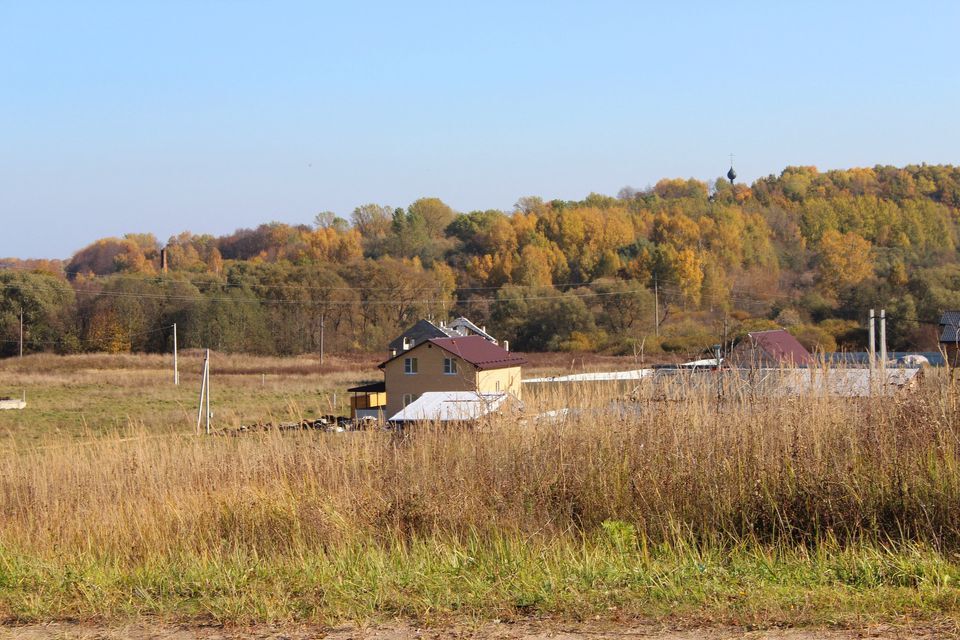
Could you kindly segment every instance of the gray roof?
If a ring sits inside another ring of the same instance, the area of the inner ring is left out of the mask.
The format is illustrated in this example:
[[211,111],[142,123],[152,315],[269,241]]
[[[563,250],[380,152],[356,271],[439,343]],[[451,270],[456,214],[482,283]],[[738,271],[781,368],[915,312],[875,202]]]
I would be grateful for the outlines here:
[[960,311],[954,310],[950,310],[943,313],[940,320],[940,342],[956,343],[960,334]]
[[497,345],[497,340],[483,329],[474,324],[468,319],[464,317],[460,317],[448,324],[447,327],[456,332],[448,337],[454,337],[457,335],[465,336],[470,335],[478,335]]
[[460,317],[448,324],[442,323],[438,325],[426,319],[421,319],[388,344],[388,351],[400,353],[405,350],[404,346],[405,338],[407,349],[431,339],[440,338],[446,338],[465,337],[475,335],[479,336],[494,344],[498,344],[497,340],[466,318]]
[[388,344],[388,350],[393,351],[400,352],[404,350],[404,342],[406,341],[408,346],[413,346],[434,338],[449,337],[448,333],[428,320],[421,319]]

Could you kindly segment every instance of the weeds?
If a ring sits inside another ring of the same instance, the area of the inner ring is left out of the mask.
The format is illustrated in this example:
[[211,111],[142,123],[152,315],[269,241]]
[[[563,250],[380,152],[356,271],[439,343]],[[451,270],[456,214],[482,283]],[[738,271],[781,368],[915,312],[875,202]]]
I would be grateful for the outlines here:
[[[426,620],[445,617],[676,615],[752,624],[841,622],[865,614],[877,619],[958,614],[960,530],[956,382],[933,374],[914,392],[882,402],[813,397],[777,401],[743,398],[718,407],[711,389],[657,399],[606,387],[569,387],[527,393],[527,419],[501,418],[466,430],[424,425],[398,434],[377,431],[336,434],[263,432],[239,438],[207,438],[132,427],[124,440],[93,436],[77,444],[53,438],[0,457],[0,612],[14,620],[155,615],[237,621],[364,619],[404,615]],[[566,406],[583,409],[559,421],[535,421],[536,411]]]

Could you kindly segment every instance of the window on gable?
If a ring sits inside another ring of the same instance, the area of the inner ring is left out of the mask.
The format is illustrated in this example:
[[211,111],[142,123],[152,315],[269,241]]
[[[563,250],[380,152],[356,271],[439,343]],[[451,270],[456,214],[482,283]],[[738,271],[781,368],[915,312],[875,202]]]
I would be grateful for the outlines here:
[[457,361],[453,358],[444,358],[443,367],[443,373],[449,375],[453,375],[457,373]]
[[404,370],[405,374],[416,374],[418,371],[418,359],[414,357],[415,358],[405,358],[404,363]]

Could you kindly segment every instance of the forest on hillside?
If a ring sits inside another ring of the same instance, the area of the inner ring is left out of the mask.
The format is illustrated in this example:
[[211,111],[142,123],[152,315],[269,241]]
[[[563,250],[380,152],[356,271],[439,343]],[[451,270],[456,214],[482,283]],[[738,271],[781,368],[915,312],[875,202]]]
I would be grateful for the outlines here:
[[[265,354],[294,354],[319,351],[322,338],[326,351],[381,350],[396,333],[422,316],[439,320],[463,314],[520,349],[690,355],[749,330],[784,326],[812,350],[862,349],[865,343],[864,321],[869,308],[887,309],[889,346],[899,350],[936,348],[936,320],[944,309],[960,308],[960,167],[914,165],[901,168],[886,166],[821,172],[813,167],[792,167],[748,185],[667,178],[646,189],[623,188],[616,197],[593,194],[578,202],[522,197],[511,211],[488,210],[459,213],[437,198],[422,198],[402,209],[373,203],[357,207],[348,220],[324,211],[306,225],[271,223],[219,237],[184,232],[162,243],[150,233],[98,240],[66,260],[0,259],[0,356],[17,353],[22,309],[25,352],[169,351],[176,322],[180,346]],[[161,268],[161,249],[167,257],[167,272]]]

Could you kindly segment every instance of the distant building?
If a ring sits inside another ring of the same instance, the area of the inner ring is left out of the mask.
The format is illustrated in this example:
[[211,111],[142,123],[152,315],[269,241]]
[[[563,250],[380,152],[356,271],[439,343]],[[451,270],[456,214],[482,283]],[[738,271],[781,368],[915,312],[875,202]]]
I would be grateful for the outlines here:
[[960,311],[954,310],[944,311],[941,317],[939,324],[939,344],[941,348],[947,355],[949,361],[953,364],[957,364],[960,353]]
[[427,340],[434,338],[445,338],[475,336],[479,336],[496,345],[498,341],[485,331],[485,327],[479,327],[465,317],[460,317],[448,323],[442,322],[436,324],[430,320],[422,319],[417,322],[406,330],[399,336],[389,343],[388,348],[391,357],[403,352]]
[[387,394],[384,415],[393,416],[427,392],[442,392],[465,391],[481,393],[509,393],[519,400],[521,396],[521,366],[527,362],[525,358],[508,351],[482,335],[468,335],[463,337],[435,337],[413,345],[402,351],[398,351],[380,366],[384,373],[385,390]]
[[749,333],[739,341],[725,360],[725,364],[737,368],[803,367],[814,364],[814,359],[808,351],[787,330],[780,329]]

